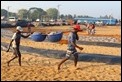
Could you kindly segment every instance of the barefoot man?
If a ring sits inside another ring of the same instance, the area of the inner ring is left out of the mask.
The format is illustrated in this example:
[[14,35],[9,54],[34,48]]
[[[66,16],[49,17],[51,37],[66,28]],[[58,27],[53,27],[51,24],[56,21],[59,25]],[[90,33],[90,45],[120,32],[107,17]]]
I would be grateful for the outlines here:
[[13,60],[18,57],[19,64],[21,67],[21,56],[20,49],[19,51],[21,37],[22,37],[26,38],[30,36],[32,34],[28,34],[27,36],[21,34],[23,30],[20,26],[17,26],[16,30],[16,34],[15,32],[14,34],[8,48],[6,52],[10,52],[9,51],[11,45],[13,49],[13,53],[15,56],[7,62],[8,67],[9,65],[9,63]]
[[80,40],[79,39],[77,32],[80,31],[80,25],[78,24],[76,24],[73,29],[71,33],[69,34],[68,39],[68,46],[66,54],[66,56],[58,65],[58,70],[60,70],[60,66],[67,60],[69,59],[72,54],[74,57],[74,65],[76,68],[78,59],[78,54],[76,48],[79,48],[77,49],[83,50],[83,48],[78,46],[76,43],[76,40]]

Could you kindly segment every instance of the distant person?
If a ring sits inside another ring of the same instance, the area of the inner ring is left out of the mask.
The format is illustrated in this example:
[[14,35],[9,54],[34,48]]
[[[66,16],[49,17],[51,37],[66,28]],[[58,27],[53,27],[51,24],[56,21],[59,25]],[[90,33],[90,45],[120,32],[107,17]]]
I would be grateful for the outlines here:
[[95,24],[91,23],[87,23],[88,34],[91,35],[95,34]]
[[19,60],[19,64],[21,67],[21,54],[19,49],[20,47],[20,41],[21,37],[22,37],[26,38],[30,36],[31,34],[26,35],[26,36],[21,34],[23,30],[20,26],[17,26],[16,30],[16,34],[15,32],[14,34],[8,48],[6,52],[10,52],[9,51],[11,45],[13,49],[13,55],[14,53],[15,57],[11,59],[7,62],[8,67],[9,65],[9,63],[16,58],[19,57],[18,62]]
[[72,33],[71,31],[68,37],[68,46],[66,54],[66,57],[60,62],[58,66],[58,70],[60,70],[60,66],[67,60],[69,59],[72,54],[74,57],[74,62],[75,68],[77,66],[78,56],[78,54],[76,48],[81,49],[79,50],[83,50],[83,48],[78,46],[76,43],[76,40],[79,40],[79,36],[78,36],[77,32],[80,31],[80,27],[78,23],[74,26],[74,27],[72,31]]
[[30,34],[31,30],[31,23],[28,23],[27,28],[28,26],[28,31]]

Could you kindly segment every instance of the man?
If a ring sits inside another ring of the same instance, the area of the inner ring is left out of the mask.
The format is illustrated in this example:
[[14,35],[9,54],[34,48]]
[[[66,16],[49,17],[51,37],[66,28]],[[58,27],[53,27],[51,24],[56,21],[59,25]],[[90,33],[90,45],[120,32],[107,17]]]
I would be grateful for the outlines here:
[[30,34],[29,34],[26,36],[21,34],[23,30],[20,26],[17,26],[16,30],[16,34],[15,32],[14,34],[8,48],[6,52],[9,52],[10,46],[14,47],[13,48],[13,55],[14,53],[15,57],[11,59],[7,62],[8,67],[9,65],[9,63],[16,58],[19,57],[18,59],[20,67],[21,65],[21,54],[19,49],[20,43],[21,36],[22,37],[26,38],[30,36]]
[[78,46],[76,43],[76,40],[80,40],[79,39],[77,32],[80,31],[80,25],[78,24],[76,24],[71,32],[68,37],[68,46],[66,54],[66,57],[60,62],[58,66],[58,70],[60,70],[60,66],[67,60],[69,59],[72,54],[74,57],[74,62],[75,68],[77,66],[78,56],[78,54],[76,48],[81,49],[79,50],[83,50],[83,48]]
[[92,34],[91,35],[95,34],[95,25],[91,23],[89,24],[87,24],[88,32],[88,34]]

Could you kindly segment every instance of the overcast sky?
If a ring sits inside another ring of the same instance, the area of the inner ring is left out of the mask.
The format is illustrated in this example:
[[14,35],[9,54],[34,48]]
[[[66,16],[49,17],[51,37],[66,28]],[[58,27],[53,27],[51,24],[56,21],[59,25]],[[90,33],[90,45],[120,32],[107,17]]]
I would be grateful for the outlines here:
[[23,8],[24,9],[28,9],[32,7],[36,7],[44,9],[42,10],[47,10],[49,8],[58,8],[57,5],[62,5],[59,8],[60,14],[68,14],[75,15],[73,14],[80,15],[87,15],[95,17],[99,17],[100,15],[103,16],[112,14],[113,16],[114,17],[118,19],[122,18],[121,17],[121,1],[1,1],[1,8],[4,9],[8,10],[8,6],[10,6],[9,11],[12,12],[17,12],[18,10]]

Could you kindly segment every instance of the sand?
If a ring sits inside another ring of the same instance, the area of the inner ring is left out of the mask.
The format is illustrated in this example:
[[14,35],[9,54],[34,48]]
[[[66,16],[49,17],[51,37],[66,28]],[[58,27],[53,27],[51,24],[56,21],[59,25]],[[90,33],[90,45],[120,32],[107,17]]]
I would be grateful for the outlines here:
[[[62,44],[47,42],[35,42],[28,39],[24,39],[22,40],[21,41],[21,45],[25,46],[34,47],[32,48],[46,49],[59,50],[66,51],[67,47],[67,44]],[[86,45],[80,45],[82,44],[78,45],[84,48],[84,50],[82,52],[85,53],[93,53],[100,54],[98,53],[102,54],[111,55],[116,55],[120,56],[121,50],[120,48],[112,47],[100,46]],[[1,38],[1,42],[11,43],[10,42],[11,39],[5,38]],[[77,49],[79,53],[80,52],[81,52],[81,51]]]
[[[57,70],[57,67],[58,63],[63,59],[48,58],[44,56],[43,57],[43,53],[38,54],[32,53],[22,52],[22,66],[20,67],[18,63],[18,59],[16,59],[10,63],[10,67],[8,67],[6,63],[13,55],[11,51],[9,52],[1,51],[1,80],[4,81],[68,81],[66,80],[75,81],[121,81],[121,65],[119,64],[111,64],[100,62],[91,62],[79,61],[78,64],[77,68],[74,67],[74,62],[71,60],[69,60],[62,65],[60,71]],[[80,45],[82,44],[78,45],[81,46],[85,49],[82,52],[78,50],[78,52],[83,53],[92,54],[90,53],[107,55],[113,56],[117,56],[120,57],[121,55],[121,48],[117,47],[98,46],[96,45]],[[22,39],[21,41],[21,45],[24,46],[32,47],[34,48],[56,50],[66,51],[67,45],[65,44],[54,43],[48,42],[36,42],[32,41],[29,39]],[[118,35],[119,40],[121,35],[120,31],[120,27],[119,29],[116,27],[112,27],[112,29],[109,27],[106,28],[108,29],[102,28],[97,28],[97,30],[99,30],[97,34],[103,35],[101,34],[108,35]],[[1,42],[9,43],[10,42],[10,38],[5,37],[1,37]],[[108,33],[104,33],[104,30],[109,30],[109,32]],[[114,30],[116,30],[115,32],[111,32]]]
[[1,77],[2,81],[23,81],[21,80],[28,81],[39,81],[43,80],[48,81],[64,81],[68,80],[75,81],[109,81],[120,81],[121,79],[121,66],[119,65],[110,65],[105,63],[89,62],[78,62],[78,64],[77,68],[74,68],[73,61],[69,60],[64,64],[62,66],[60,71],[58,73],[57,68],[57,66],[61,59],[57,59],[49,58],[42,57],[34,54],[22,54],[22,64],[21,68],[18,64],[17,59],[15,59],[12,63],[11,61],[10,67],[7,67],[6,63],[4,63],[12,57],[12,53],[11,52],[7,53],[3,51],[1,52],[2,56]]

